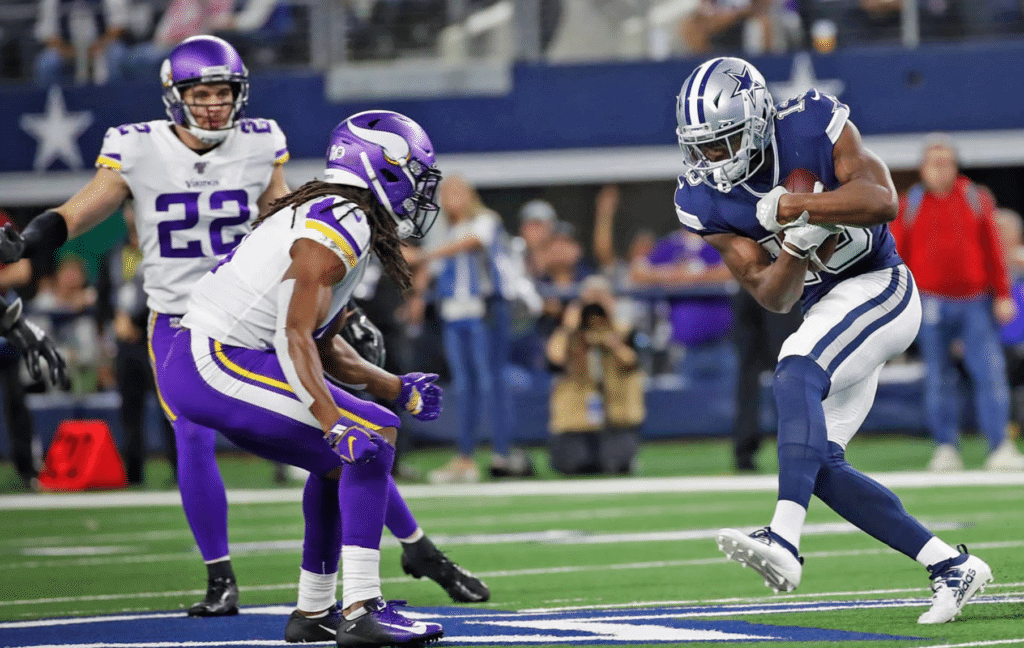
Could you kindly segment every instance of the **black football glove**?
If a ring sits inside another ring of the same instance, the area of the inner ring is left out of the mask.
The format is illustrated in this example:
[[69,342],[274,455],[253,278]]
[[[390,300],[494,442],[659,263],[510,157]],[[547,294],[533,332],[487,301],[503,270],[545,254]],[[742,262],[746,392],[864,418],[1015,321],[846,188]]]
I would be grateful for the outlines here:
[[383,369],[386,358],[386,352],[383,335],[379,329],[373,324],[359,307],[353,305],[348,307],[352,311],[342,328],[339,334],[363,359]]
[[25,253],[26,243],[22,234],[10,223],[6,223],[0,230],[0,263],[13,263],[21,259]]
[[25,359],[30,376],[35,380],[41,381],[46,379],[40,364],[40,358],[45,359],[49,372],[49,381],[54,385],[66,390],[70,389],[71,384],[65,360],[57,350],[52,341],[39,327],[25,319],[22,314],[22,300],[17,298],[7,306],[0,316],[0,334],[21,352]]

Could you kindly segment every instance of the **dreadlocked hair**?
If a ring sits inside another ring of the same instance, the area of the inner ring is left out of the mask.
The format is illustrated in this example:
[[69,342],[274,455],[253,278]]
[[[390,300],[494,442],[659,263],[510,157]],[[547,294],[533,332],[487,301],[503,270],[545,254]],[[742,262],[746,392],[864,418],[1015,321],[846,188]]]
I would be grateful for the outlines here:
[[[370,246],[381,262],[384,270],[395,282],[403,292],[411,288],[412,282],[412,271],[401,250],[403,244],[397,233],[396,223],[390,214],[381,204],[372,190],[314,180],[303,185],[293,192],[275,200],[269,206],[268,211],[253,222],[256,227],[273,214],[288,207],[294,208],[322,196],[339,196],[355,204],[367,215],[371,233]],[[333,209],[340,204],[335,204],[328,209]]]

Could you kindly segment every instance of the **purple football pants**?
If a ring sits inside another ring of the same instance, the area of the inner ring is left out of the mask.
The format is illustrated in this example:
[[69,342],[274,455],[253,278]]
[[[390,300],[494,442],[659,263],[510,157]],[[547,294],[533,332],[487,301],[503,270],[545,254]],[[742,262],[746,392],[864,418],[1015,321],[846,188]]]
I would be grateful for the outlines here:
[[[378,548],[384,511],[388,527],[397,538],[412,536],[418,526],[389,474],[390,466],[346,466],[341,483],[323,476],[343,464],[323,439],[319,424],[292,393],[272,351],[262,351],[223,346],[203,337],[198,353],[191,332],[178,326],[177,318],[159,314],[151,324],[151,348],[162,407],[175,428],[179,444],[179,480],[185,512],[205,560],[227,556],[227,504],[214,453],[215,428],[241,448],[265,458],[301,467],[311,472],[302,497],[306,528],[302,567],[317,574],[337,571],[341,532],[344,527],[344,543]],[[341,412],[357,424],[373,429],[398,425],[400,419],[386,408],[361,400],[333,385],[328,386]],[[358,501],[348,500],[348,514],[338,500],[348,484],[349,492],[360,492]],[[377,463],[393,461],[393,454],[384,452]]]

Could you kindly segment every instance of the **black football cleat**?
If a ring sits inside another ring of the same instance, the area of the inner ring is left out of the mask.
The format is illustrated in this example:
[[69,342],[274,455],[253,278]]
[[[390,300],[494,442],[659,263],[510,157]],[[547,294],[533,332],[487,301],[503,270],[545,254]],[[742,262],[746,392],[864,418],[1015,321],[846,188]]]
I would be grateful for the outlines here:
[[228,616],[238,614],[239,610],[238,606],[239,592],[235,578],[214,578],[208,580],[208,589],[204,599],[190,607],[187,612],[188,616],[208,617],[215,616]]
[[401,559],[401,565],[404,572],[418,579],[425,576],[438,583],[455,602],[470,603],[486,602],[490,596],[489,588],[485,583],[468,571],[453,562],[425,536],[424,537],[413,543],[403,543],[403,553]]
[[288,620],[285,630],[285,641],[292,643],[335,641],[338,627],[342,620],[341,612],[337,604],[328,609],[327,615],[315,618],[310,618],[303,615],[297,610],[293,611]]
[[337,632],[336,642],[339,647],[362,648],[378,648],[386,646],[393,646],[397,648],[418,648],[438,640],[443,636],[444,632],[440,624],[412,620],[400,614],[396,608],[405,605],[405,601],[391,601],[386,603],[381,597],[364,603],[365,613],[354,619],[342,619]]

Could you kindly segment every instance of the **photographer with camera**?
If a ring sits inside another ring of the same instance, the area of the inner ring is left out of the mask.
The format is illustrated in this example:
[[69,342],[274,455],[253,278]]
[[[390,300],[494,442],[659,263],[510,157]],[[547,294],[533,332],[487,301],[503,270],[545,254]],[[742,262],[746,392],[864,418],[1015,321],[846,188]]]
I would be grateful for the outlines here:
[[552,467],[563,474],[631,474],[639,443],[639,430],[645,416],[643,379],[633,341],[633,333],[616,326],[614,297],[608,279],[594,275],[583,281],[580,298],[566,307],[560,324],[550,336],[546,349],[549,362],[557,373],[550,397],[549,443]]

